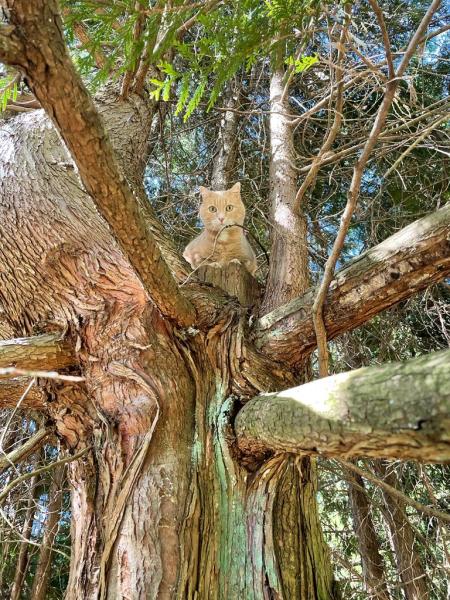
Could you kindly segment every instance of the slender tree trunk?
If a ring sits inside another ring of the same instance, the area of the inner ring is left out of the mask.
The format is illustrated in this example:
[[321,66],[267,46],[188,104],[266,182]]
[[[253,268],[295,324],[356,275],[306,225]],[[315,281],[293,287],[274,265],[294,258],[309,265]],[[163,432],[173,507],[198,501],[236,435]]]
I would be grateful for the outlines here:
[[223,113],[220,123],[218,135],[218,148],[214,159],[211,180],[211,186],[213,190],[224,190],[229,188],[235,182],[236,162],[237,151],[238,145],[237,136],[240,117],[238,110],[240,106],[241,90],[240,84],[235,82],[230,82],[224,94],[223,106],[229,109]]
[[[10,600],[19,600],[20,597],[23,591],[23,585],[26,574],[29,561],[29,554],[30,546],[24,541],[22,541],[17,560],[15,574],[13,584],[11,591]],[[30,540],[35,510],[35,500],[37,485],[37,478],[35,475],[30,482],[30,494],[28,500],[25,517],[21,533],[24,540]]]
[[43,538],[41,544],[37,566],[32,586],[31,597],[34,600],[45,600],[47,593],[50,577],[52,553],[55,540],[58,531],[63,497],[64,465],[59,465],[52,473],[52,482],[49,489],[48,496],[48,502],[46,508],[47,514]]
[[291,119],[287,97],[283,98],[285,73],[281,55],[274,58],[270,86],[270,167],[269,171],[270,181],[270,197],[272,226],[271,257],[265,296],[261,310],[263,315],[306,291],[309,285],[308,247],[307,240],[307,221],[303,211],[296,212],[293,208],[297,191],[297,177],[295,167],[295,155],[292,126],[288,123]]
[[345,470],[346,477],[349,481],[348,491],[353,520],[354,527],[357,539],[359,552],[361,556],[364,580],[364,584],[370,600],[389,600],[390,598],[386,583],[383,560],[380,553],[379,544],[377,536],[371,515],[370,501],[364,488],[364,482],[361,476],[354,473],[349,470]]
[[[383,490],[383,497],[386,508],[384,514],[390,533],[391,541],[395,554],[398,572],[404,593],[407,600],[425,600],[429,597],[428,592],[427,577],[415,548],[415,535],[407,517],[404,504],[399,499],[392,496],[387,492]],[[374,468],[384,481],[393,487],[398,488],[399,482],[394,470],[384,461],[377,461]]]

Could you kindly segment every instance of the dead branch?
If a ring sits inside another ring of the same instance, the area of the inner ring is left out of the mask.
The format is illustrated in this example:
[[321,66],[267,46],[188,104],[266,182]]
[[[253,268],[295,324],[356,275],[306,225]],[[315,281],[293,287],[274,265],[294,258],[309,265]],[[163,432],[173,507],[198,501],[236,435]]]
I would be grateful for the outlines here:
[[[48,428],[42,428],[22,445],[16,448],[7,454],[0,455],[0,474],[5,470],[23,460],[38,449],[50,435],[52,433],[52,429]],[[2,452],[1,448],[0,452]]]

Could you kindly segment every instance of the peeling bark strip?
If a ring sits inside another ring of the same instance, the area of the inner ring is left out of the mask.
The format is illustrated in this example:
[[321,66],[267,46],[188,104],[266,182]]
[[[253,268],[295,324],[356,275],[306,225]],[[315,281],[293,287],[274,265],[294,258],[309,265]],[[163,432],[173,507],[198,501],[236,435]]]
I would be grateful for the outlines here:
[[[379,313],[447,276],[450,272],[450,202],[443,208],[413,223],[361,255],[338,273],[330,286],[324,310],[325,323],[329,340],[360,325]],[[305,294],[264,316],[257,322],[254,337],[257,347],[276,360],[294,364],[315,348],[316,342],[311,311],[317,291],[312,287]]]
[[67,341],[62,340],[60,336],[56,335],[42,335],[34,337],[22,338],[0,341],[0,368],[5,367],[14,367],[31,370],[58,370],[76,364],[73,348]]
[[403,363],[397,363],[375,368],[364,368],[319,380],[275,394],[258,396],[245,405],[237,417],[235,427],[240,449],[245,452],[265,451],[270,450],[312,454],[316,453],[331,457],[339,456],[354,457],[361,456],[398,458],[404,460],[419,460],[423,462],[444,462],[450,460],[450,351],[443,351]]
[[[7,0],[9,22],[14,28],[10,33],[7,43],[2,39],[0,46],[0,59],[8,64],[15,65],[25,73],[31,88],[64,140],[77,166],[80,178],[99,211],[108,223],[119,244],[129,259],[153,301],[164,316],[182,325],[192,324],[195,312],[188,300],[182,296],[146,223],[138,202],[120,169],[115,154],[93,102],[75,70],[65,47],[60,20],[55,0],[30,2],[26,0]],[[16,52],[7,51],[12,44],[16,45]]]

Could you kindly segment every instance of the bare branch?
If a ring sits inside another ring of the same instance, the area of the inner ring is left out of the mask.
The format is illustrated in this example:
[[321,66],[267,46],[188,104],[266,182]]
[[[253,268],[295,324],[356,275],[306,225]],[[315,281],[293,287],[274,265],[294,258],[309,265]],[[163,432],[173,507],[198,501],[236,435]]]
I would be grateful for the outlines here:
[[395,76],[398,78],[402,77],[408,66],[411,59],[420,43],[433,16],[439,8],[442,0],[433,0],[433,1],[423,18],[419,26],[410,41],[404,54]]
[[[414,52],[434,13],[440,5],[441,0],[434,0],[410,42],[397,71],[395,79],[391,79],[387,84],[385,93],[381,104],[379,108],[371,131],[360,156],[354,168],[352,179],[347,197],[347,202],[341,220],[340,226],[331,252],[325,266],[323,278],[313,305],[313,317],[317,341],[319,365],[319,373],[321,377],[327,376],[329,369],[328,365],[329,359],[327,340],[327,333],[324,320],[323,309],[327,293],[334,273],[335,267],[343,247],[353,214],[357,204],[362,179],[365,167],[382,131],[398,85],[399,79],[405,71]],[[389,41],[385,40],[386,52],[390,73],[393,69]],[[382,15],[377,14],[383,33],[383,37],[387,35]],[[375,0],[373,0],[373,5],[377,7]]]
[[388,68],[389,77],[391,80],[395,77],[395,73],[390,42],[385,22],[383,13],[377,1],[378,0],[368,0],[375,14],[382,33],[383,41],[385,49],[386,57]]
[[353,463],[340,459],[339,462],[348,469],[358,474],[358,475],[380,487],[391,495],[403,502],[411,506],[420,512],[439,519],[447,523],[450,523],[450,514],[441,511],[418,502],[408,496],[399,490],[365,470],[359,468]]
[[91,448],[87,447],[82,450],[76,454],[72,456],[68,456],[60,460],[51,463],[45,466],[23,474],[12,481],[4,488],[0,494],[0,506],[13,488],[36,475],[46,472],[60,465],[77,460],[87,453]]
[[[347,36],[347,32],[350,15],[350,6],[346,4],[346,21],[342,28],[338,44],[338,50],[337,63],[334,67],[336,82],[336,98],[334,110],[334,118],[333,123],[320,149],[318,154],[313,160],[310,169],[296,195],[294,206],[294,210],[298,211],[305,195],[308,189],[314,187],[323,158],[330,150],[339,132],[342,122],[344,101],[343,97],[344,89],[344,82],[342,65],[345,58],[345,43]],[[334,95],[333,88],[330,93],[330,102]]]
[[386,179],[391,172],[396,169],[396,168],[409,153],[435,129],[444,122],[450,118],[450,113],[447,113],[428,127],[423,130],[422,132],[414,141],[395,161],[383,175],[383,179]]
[[7,454],[0,455],[0,474],[9,467],[23,460],[38,449],[49,436],[52,432],[52,430],[48,428],[41,428],[36,434],[31,437],[22,445],[16,448]]
[[446,350],[406,362],[365,368],[321,379],[274,394],[262,394],[247,403],[236,418],[235,427],[239,448],[244,452],[293,452],[303,454],[316,454],[347,459],[361,456],[410,459],[426,462],[444,462],[450,459],[450,351]]
[[5,368],[0,368],[0,377],[9,376],[24,376],[38,378],[44,378],[62,381],[71,382],[81,382],[85,381],[85,378],[81,376],[77,376],[67,375],[61,374],[55,371],[45,371],[35,370],[35,371],[13,367],[7,367]]

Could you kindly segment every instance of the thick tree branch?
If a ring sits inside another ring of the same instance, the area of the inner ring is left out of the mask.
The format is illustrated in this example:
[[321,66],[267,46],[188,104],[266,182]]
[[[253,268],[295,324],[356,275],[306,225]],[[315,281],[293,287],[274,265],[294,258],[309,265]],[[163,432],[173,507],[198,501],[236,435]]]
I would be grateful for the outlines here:
[[22,51],[22,46],[15,35],[15,28],[10,25],[6,25],[2,24],[0,27],[0,61],[6,63],[14,60],[16,53]]
[[[412,223],[383,242],[363,254],[337,273],[330,286],[324,308],[324,316],[328,340],[360,325],[379,313],[447,276],[450,272],[450,202],[440,210]],[[256,346],[272,358],[294,364],[314,349],[316,344],[311,309],[316,293],[312,287],[305,294],[259,319],[255,326],[254,339]]]
[[62,27],[55,0],[37,0],[31,3],[26,0],[7,0],[10,21],[22,43],[22,49],[12,59],[10,55],[5,56],[5,61],[16,66],[25,72],[31,88],[63,138],[78,168],[80,178],[99,211],[110,226],[119,244],[129,259],[150,296],[164,316],[182,325],[193,323],[195,311],[187,299],[182,296],[156,243],[146,224],[137,200],[131,191],[120,169],[114,152],[92,100],[77,74],[66,50],[62,32]]
[[238,445],[243,452],[290,452],[316,454],[347,459],[362,456],[419,460],[423,462],[444,462],[450,460],[450,351],[443,351],[406,362],[366,368],[318,380],[275,394],[258,396],[245,405],[238,415],[235,424]]
[[6,454],[0,454],[0,474],[6,469],[15,464],[23,460],[41,446],[50,434],[52,430],[48,428],[42,428],[34,435],[28,439],[25,443]]
[[53,371],[75,365],[77,363],[72,345],[67,341],[63,340],[60,336],[51,334],[47,334],[26,338],[19,338],[0,341],[0,368],[9,367],[15,367],[20,369]]
[[[14,408],[22,397],[30,381],[29,377],[18,377],[11,379],[0,379],[0,408]],[[40,410],[44,410],[46,406],[46,394],[40,387],[33,386],[21,403],[21,409]]]

